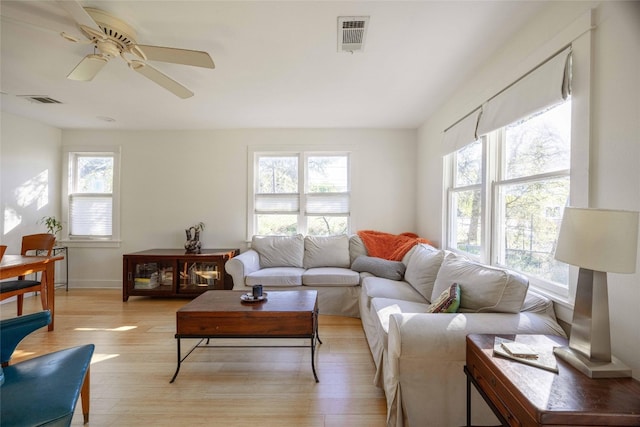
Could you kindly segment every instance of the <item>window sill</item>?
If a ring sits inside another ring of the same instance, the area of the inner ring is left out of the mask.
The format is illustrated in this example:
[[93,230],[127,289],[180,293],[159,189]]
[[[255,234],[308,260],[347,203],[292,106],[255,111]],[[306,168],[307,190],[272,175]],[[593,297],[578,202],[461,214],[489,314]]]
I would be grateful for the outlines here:
[[75,239],[71,240],[67,239],[65,240],[58,240],[58,243],[71,248],[119,248],[121,244],[121,240],[89,240],[91,239],[83,240],[77,240]]

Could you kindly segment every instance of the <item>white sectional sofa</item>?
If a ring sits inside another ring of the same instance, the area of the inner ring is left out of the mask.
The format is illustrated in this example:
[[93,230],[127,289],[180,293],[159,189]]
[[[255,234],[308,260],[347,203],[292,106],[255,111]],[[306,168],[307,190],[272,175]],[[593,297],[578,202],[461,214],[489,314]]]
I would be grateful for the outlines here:
[[358,305],[361,279],[360,274],[350,268],[353,261],[360,255],[366,254],[366,250],[357,235],[351,236],[343,235],[322,237],[296,235],[292,236],[253,236],[250,249],[231,259],[225,265],[225,270],[233,279],[233,290],[249,291],[254,284],[262,284],[267,291],[271,289],[314,289],[318,291],[319,309],[321,314],[340,315],[351,317],[359,317],[359,309]]
[[[476,263],[458,255],[421,244],[414,247],[405,257],[406,271],[402,282],[376,277],[365,277],[362,282],[360,309],[362,323],[376,366],[375,383],[383,388],[387,399],[388,426],[422,426],[445,427],[466,425],[466,380],[463,370],[465,359],[465,336],[470,333],[527,334],[566,335],[557,322],[551,301],[528,291],[528,280],[517,273]],[[455,282],[460,288],[459,310],[453,313],[429,313],[433,302]],[[474,426],[500,424],[474,388],[472,402],[472,422]]]
[[[383,388],[387,399],[387,426],[402,427],[447,427],[465,425],[466,379],[462,369],[465,363],[465,336],[470,333],[496,333],[505,334],[528,333],[566,336],[557,322],[551,301],[528,291],[528,279],[513,272],[480,264],[450,252],[439,250],[427,244],[416,244],[400,262],[369,258],[358,236],[310,237],[253,238],[251,249],[227,262],[226,269],[233,278],[235,289],[248,290],[254,284],[261,283],[268,289],[299,286],[318,289],[320,313],[360,317],[376,368],[374,383]],[[473,389],[472,402],[472,425],[497,425],[497,420],[479,395]],[[449,303],[454,296],[458,297],[453,305],[439,304],[444,296]],[[454,282],[459,293],[448,295]],[[455,312],[429,312],[437,308]]]

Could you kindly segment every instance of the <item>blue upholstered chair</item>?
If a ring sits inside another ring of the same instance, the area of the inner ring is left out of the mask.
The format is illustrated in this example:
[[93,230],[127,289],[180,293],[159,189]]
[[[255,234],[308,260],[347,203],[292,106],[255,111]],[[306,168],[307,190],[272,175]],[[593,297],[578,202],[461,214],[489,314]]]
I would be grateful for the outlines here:
[[71,348],[40,356],[14,364],[8,365],[11,355],[21,340],[30,333],[50,323],[51,317],[49,310],[35,313],[4,320],[0,320],[0,360],[2,364],[0,371],[0,422],[3,427],[16,426],[69,426],[79,397],[81,396],[84,422],[88,423],[89,411],[89,368],[95,345],[91,344]]

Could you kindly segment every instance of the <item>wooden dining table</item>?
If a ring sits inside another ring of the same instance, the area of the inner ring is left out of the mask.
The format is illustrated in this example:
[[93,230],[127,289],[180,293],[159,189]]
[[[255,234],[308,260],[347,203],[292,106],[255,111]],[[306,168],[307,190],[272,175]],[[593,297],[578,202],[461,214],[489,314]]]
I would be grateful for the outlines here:
[[0,280],[26,275],[39,272],[42,272],[42,281],[44,282],[43,291],[46,297],[45,300],[48,307],[44,307],[51,312],[51,321],[48,327],[49,332],[54,329],[55,309],[55,262],[65,258],[62,256],[34,256],[12,255],[4,255],[0,262]]

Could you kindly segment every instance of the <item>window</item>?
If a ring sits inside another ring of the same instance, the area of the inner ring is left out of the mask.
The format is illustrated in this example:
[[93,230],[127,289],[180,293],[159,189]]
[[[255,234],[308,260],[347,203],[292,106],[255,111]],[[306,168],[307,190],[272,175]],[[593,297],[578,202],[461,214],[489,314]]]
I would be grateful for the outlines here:
[[448,221],[447,244],[449,249],[461,252],[479,260],[512,269],[528,275],[537,286],[553,288],[559,285],[566,288],[568,281],[568,266],[553,259],[562,212],[569,201],[571,144],[571,101],[566,101],[494,131],[449,155],[451,175],[448,180]]
[[482,234],[483,230],[482,223],[483,201],[482,197],[483,191],[482,185],[484,168],[483,153],[484,144],[483,140],[478,140],[455,152],[453,159],[454,165],[453,184],[450,190],[450,211],[452,215],[449,230],[449,247],[476,256],[480,256],[482,248]]
[[119,232],[118,200],[119,192],[119,150],[92,150],[77,151],[66,150],[66,161],[65,185],[66,193],[63,200],[63,208],[68,224],[66,237],[71,241],[102,241],[111,242],[119,239]]
[[253,196],[249,202],[252,207],[249,211],[249,234],[270,235],[290,235],[295,233],[314,235],[334,235],[349,232],[350,198],[349,154],[343,153],[323,153],[297,152],[295,153],[254,153],[253,176]]
[[501,156],[499,175],[495,189],[495,255],[496,263],[548,281],[566,285],[568,281],[568,266],[553,259],[563,209],[569,202],[570,178],[571,102],[566,102],[506,127],[500,140]]

